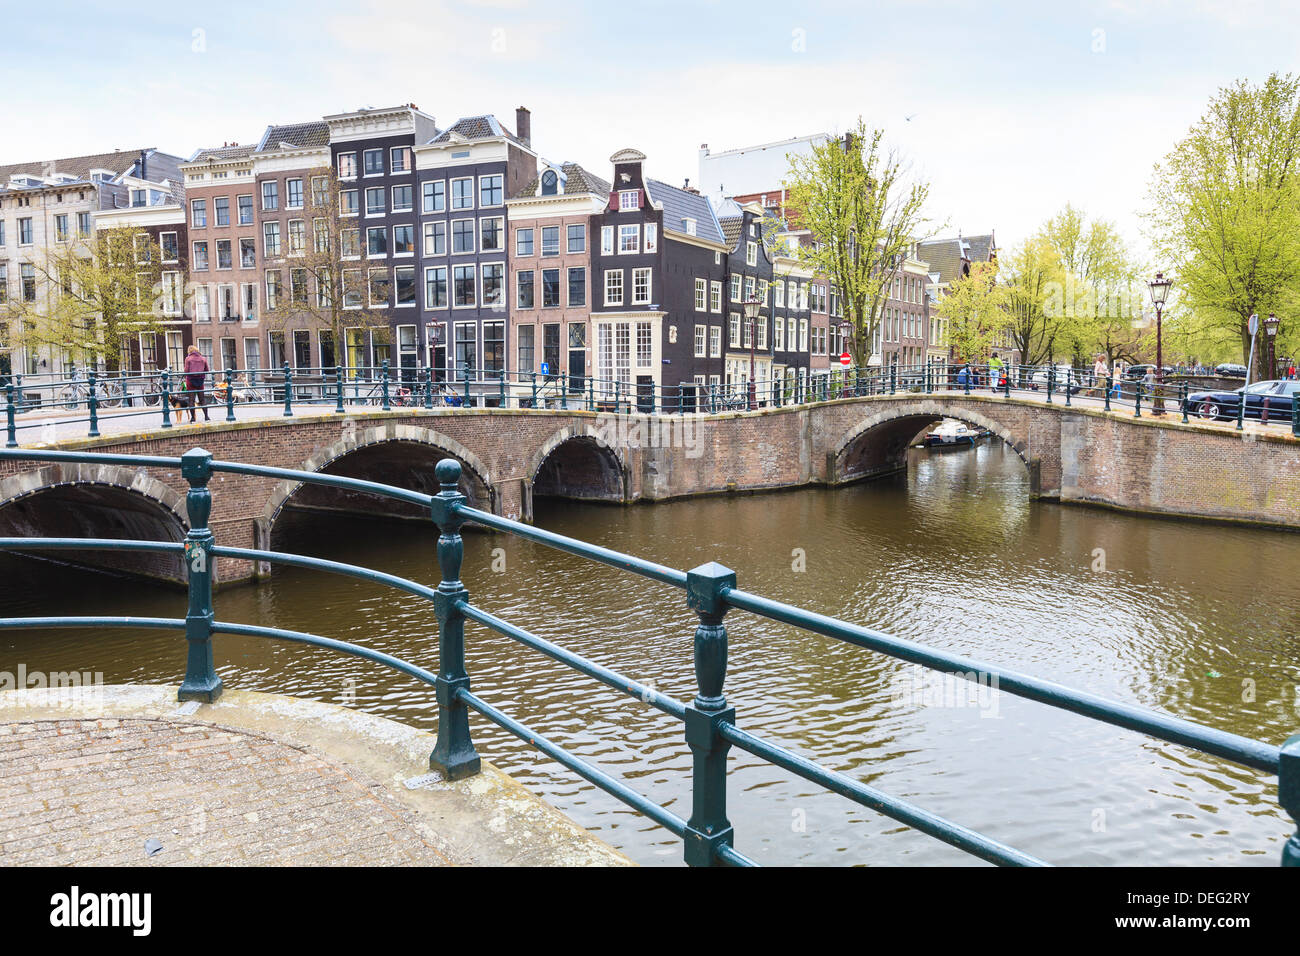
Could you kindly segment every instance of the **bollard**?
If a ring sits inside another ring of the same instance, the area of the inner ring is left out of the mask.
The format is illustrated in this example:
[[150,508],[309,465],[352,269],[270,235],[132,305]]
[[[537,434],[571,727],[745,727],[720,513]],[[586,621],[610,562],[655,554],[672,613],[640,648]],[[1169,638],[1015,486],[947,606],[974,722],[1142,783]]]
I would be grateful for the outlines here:
[[211,477],[212,454],[198,447],[181,456],[181,473],[190,486],[185,499],[190,528],[186,535],[184,555],[187,576],[189,601],[185,627],[188,650],[185,676],[178,693],[180,701],[195,700],[211,703],[221,695],[222,683],[214,668],[211,638],[214,615],[212,604],[212,556],[213,536],[208,524],[211,507],[211,494],[207,486]]
[[432,518],[441,531],[436,545],[441,577],[434,603],[439,629],[439,669],[435,687],[439,710],[437,740],[429,759],[430,768],[439,771],[450,781],[476,775],[481,770],[481,761],[473,746],[468,725],[468,707],[459,697],[460,691],[469,691],[470,683],[464,663],[464,615],[458,605],[468,601],[468,593],[460,579],[464,548],[460,530],[465,520],[455,512],[455,506],[466,501],[458,489],[461,473],[461,465],[455,459],[442,459],[434,469],[441,490],[430,502]]
[[167,429],[172,427],[170,415],[171,408],[170,395],[170,374],[168,369],[163,369],[161,377],[161,392],[162,428]]
[[292,389],[292,374],[289,364],[286,360],[283,364],[284,394],[284,407],[283,416],[288,417],[292,416],[292,407],[291,403]]
[[345,413],[344,400],[343,373],[341,365],[335,365],[336,379],[336,402],[335,413]]
[[694,663],[698,694],[686,708],[685,736],[692,753],[692,810],[684,836],[684,859],[689,866],[720,866],[716,853],[719,847],[733,845],[734,832],[726,813],[726,760],[730,744],[722,738],[719,728],[722,723],[734,723],[735,709],[729,706],[723,692],[728,656],[728,640],[723,618],[728,609],[724,599],[725,592],[736,585],[736,574],[715,561],[687,572],[687,605],[700,617],[694,636]]
[[96,391],[96,372],[92,368],[88,373],[88,400],[89,428],[88,437],[92,438],[99,437],[100,433],[98,427],[98,397]]
[[226,399],[226,422],[233,422],[237,420],[234,411],[234,397],[232,383],[232,375],[231,371],[228,367],[225,371]]

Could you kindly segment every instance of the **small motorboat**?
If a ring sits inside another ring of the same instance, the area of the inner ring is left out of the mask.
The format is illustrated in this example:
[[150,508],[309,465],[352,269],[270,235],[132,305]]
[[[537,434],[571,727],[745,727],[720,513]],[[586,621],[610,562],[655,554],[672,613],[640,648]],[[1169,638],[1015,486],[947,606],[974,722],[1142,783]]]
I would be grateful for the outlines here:
[[928,448],[948,449],[973,446],[989,435],[988,430],[972,428],[959,421],[946,419],[924,437],[922,445]]

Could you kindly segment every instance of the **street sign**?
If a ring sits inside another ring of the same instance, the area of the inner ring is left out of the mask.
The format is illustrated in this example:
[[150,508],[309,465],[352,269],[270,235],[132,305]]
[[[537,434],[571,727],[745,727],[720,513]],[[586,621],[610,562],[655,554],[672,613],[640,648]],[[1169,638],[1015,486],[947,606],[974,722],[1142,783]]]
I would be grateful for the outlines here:
[[543,362],[540,365],[540,373],[544,375],[549,374],[549,363]]
[[851,357],[849,352],[845,350],[840,357],[840,364],[846,367],[851,364]]
[[1253,313],[1249,316],[1248,325],[1248,330],[1251,336],[1256,335],[1259,327],[1259,315]]

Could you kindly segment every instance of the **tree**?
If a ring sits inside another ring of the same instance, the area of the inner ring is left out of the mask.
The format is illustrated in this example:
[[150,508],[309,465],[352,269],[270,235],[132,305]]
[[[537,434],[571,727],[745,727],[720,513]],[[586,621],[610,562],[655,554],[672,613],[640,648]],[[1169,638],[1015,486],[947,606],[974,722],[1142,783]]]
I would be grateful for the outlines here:
[[1208,327],[1233,331],[1239,341],[1244,362],[1250,350],[1249,315],[1291,311],[1300,299],[1300,78],[1274,73],[1257,88],[1243,81],[1220,90],[1185,138],[1156,166],[1151,189],[1152,210],[1148,215],[1161,259],[1170,265],[1177,282],[1175,290]]
[[868,131],[860,117],[855,129],[844,137],[814,146],[811,155],[791,155],[788,178],[784,181],[790,207],[794,208],[801,227],[809,229],[815,241],[797,248],[799,259],[834,284],[850,331],[847,346],[858,368],[866,366],[894,276],[913,243],[928,225],[921,212],[929,192],[928,183],[906,182],[907,169],[894,153],[882,153],[882,130]]
[[127,226],[101,230],[65,243],[48,244],[30,263],[33,273],[7,301],[9,318],[14,321],[14,343],[32,352],[43,347],[67,352],[78,365],[117,368],[123,338],[162,330],[168,315],[179,316],[183,307],[183,285],[179,271],[164,285],[161,248],[151,235]]
[[948,342],[961,361],[972,361],[986,356],[999,334],[1012,326],[1011,296],[1006,286],[998,282],[998,266],[996,262],[978,262],[972,264],[970,272],[952,283],[947,294],[939,300],[936,310],[939,315],[948,320]]
[[374,266],[365,260],[363,219],[355,209],[352,215],[343,215],[340,183],[331,165],[311,170],[304,178],[310,183],[309,195],[305,196],[301,231],[291,226],[281,239],[284,255],[282,268],[271,268],[264,319],[269,329],[285,332],[291,327],[316,328],[321,334],[329,332],[337,364],[349,365],[346,350],[347,329],[379,331],[381,341],[388,341],[390,309],[371,307],[372,300],[388,304],[393,277],[388,265]]
[[1055,335],[1055,318],[1048,313],[1049,296],[1054,287],[1063,284],[1059,255],[1040,234],[1027,240],[1000,263],[1005,270],[1007,305],[1010,315],[1008,326],[1014,347],[1019,351],[1023,364],[1036,365],[1051,361]]

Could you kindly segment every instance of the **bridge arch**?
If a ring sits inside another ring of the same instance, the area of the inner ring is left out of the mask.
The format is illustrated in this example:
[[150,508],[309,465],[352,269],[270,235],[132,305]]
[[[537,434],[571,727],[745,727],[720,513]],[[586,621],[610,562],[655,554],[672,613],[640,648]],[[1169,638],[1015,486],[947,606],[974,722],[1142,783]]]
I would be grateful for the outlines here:
[[829,462],[831,483],[842,483],[886,475],[906,468],[906,452],[922,431],[932,424],[950,418],[987,431],[1004,442],[1024,464],[1029,473],[1032,494],[1038,494],[1038,460],[1032,456],[1028,436],[1005,422],[970,405],[928,400],[902,404],[892,404],[852,425],[834,445],[833,461]]
[[531,518],[531,499],[536,496],[549,496],[591,501],[624,502],[629,499],[630,474],[624,453],[606,440],[600,432],[590,425],[574,424],[563,428],[551,435],[533,454],[525,469],[531,491],[527,518]]
[[[343,475],[394,485],[433,495],[440,490],[433,472],[438,460],[455,457],[462,465],[461,491],[472,507],[498,512],[497,490],[486,464],[472,451],[453,438],[429,428],[390,422],[376,427],[347,429],[338,441],[320,448],[298,466],[296,470]],[[277,520],[291,500],[296,507],[336,510],[381,511],[391,517],[427,518],[425,510],[388,499],[381,506],[377,497],[286,480],[275,485],[264,507],[260,523],[263,537],[269,541]]]
[[[0,479],[0,537],[60,537],[115,538],[182,542],[188,526],[183,495],[168,485],[138,469],[112,465],[56,463]],[[185,582],[183,563],[179,555],[140,552],[60,551],[38,553],[41,557],[95,570],[123,573],[174,583]]]

